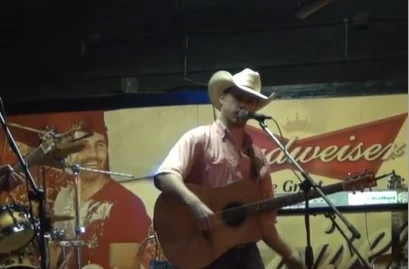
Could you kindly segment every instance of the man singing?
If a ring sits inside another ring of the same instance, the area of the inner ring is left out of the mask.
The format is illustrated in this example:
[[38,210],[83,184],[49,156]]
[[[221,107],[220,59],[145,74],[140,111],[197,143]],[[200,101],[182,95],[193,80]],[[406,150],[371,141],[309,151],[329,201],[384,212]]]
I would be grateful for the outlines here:
[[[175,195],[187,204],[196,218],[200,229],[205,231],[212,228],[215,223],[214,213],[193,193],[185,186],[184,182],[213,187],[221,187],[239,180],[250,180],[256,183],[265,197],[273,197],[272,184],[267,161],[261,150],[254,145],[245,128],[247,120],[239,117],[239,110],[244,109],[250,112],[255,112],[267,105],[274,99],[274,94],[268,97],[261,94],[261,81],[259,73],[246,69],[241,72],[233,75],[225,71],[216,72],[209,81],[208,90],[210,101],[215,108],[220,111],[219,119],[209,126],[201,126],[193,129],[184,134],[172,149],[160,167],[155,177],[155,186],[163,192]],[[265,268],[255,241],[249,244],[238,246],[229,250],[207,267],[213,269],[241,268],[252,269]],[[264,242],[282,256],[288,267],[292,269],[305,268],[303,264],[279,236],[275,226],[275,213],[260,216],[260,228],[262,232]]]

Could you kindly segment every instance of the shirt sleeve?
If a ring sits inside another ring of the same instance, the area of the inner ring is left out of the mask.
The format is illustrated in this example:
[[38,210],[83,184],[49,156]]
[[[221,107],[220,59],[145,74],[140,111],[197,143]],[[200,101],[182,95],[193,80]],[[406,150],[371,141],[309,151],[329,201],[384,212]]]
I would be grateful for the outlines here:
[[201,150],[200,146],[201,146],[200,142],[202,139],[200,129],[196,128],[184,134],[173,147],[157,171],[156,176],[160,174],[167,173],[172,173],[180,175],[184,180],[189,173],[194,163],[194,162]]

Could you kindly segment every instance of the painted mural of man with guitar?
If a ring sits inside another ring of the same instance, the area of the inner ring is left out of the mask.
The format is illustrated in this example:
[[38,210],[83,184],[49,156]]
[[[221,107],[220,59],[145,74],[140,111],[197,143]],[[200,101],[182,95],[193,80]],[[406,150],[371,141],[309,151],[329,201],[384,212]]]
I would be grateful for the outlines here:
[[212,125],[196,127],[184,134],[174,146],[160,167],[155,178],[155,186],[162,191],[155,205],[154,226],[161,246],[166,257],[178,268],[187,269],[204,268],[219,269],[238,268],[259,269],[264,267],[256,242],[262,240],[280,255],[291,269],[305,268],[304,264],[286,243],[282,240],[275,227],[275,213],[272,211],[252,217],[245,215],[252,210],[258,210],[264,205],[252,204],[246,207],[235,208],[236,203],[244,204],[273,197],[272,183],[267,162],[261,150],[253,144],[251,138],[246,132],[246,120],[239,117],[240,108],[254,113],[274,100],[274,94],[268,96],[262,95],[260,74],[248,68],[234,75],[224,71],[216,72],[210,79],[208,87],[209,96],[213,106],[220,111],[220,116]]

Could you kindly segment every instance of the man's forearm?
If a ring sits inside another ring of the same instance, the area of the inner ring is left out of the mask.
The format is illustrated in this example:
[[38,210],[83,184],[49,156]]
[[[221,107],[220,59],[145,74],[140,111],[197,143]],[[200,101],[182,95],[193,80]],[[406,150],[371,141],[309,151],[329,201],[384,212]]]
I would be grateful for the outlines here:
[[284,261],[285,260],[289,259],[292,255],[292,251],[288,245],[284,242],[278,234],[275,226],[273,224],[270,231],[265,232],[263,237],[263,241],[276,252],[283,257]]
[[187,188],[183,181],[182,177],[175,174],[170,173],[166,173],[157,175],[154,179],[154,183],[157,188],[163,192],[173,194],[177,196],[183,200],[186,204],[190,204],[195,202],[199,200],[199,198]]

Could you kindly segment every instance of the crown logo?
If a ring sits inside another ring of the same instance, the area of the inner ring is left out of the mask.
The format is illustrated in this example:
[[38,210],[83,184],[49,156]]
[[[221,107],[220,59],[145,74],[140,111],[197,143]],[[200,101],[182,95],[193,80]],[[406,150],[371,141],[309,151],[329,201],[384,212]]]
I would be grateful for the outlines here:
[[283,127],[284,130],[288,133],[299,131],[303,131],[306,132],[311,130],[312,126],[312,124],[308,122],[308,118],[306,116],[304,119],[300,119],[298,113],[296,113],[296,115],[295,119],[290,120],[287,116],[287,121],[285,125]]

